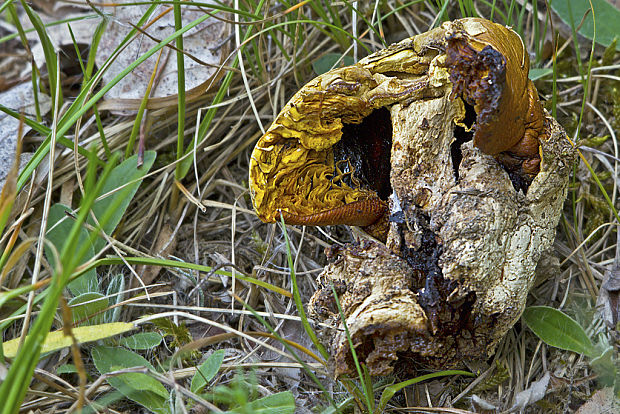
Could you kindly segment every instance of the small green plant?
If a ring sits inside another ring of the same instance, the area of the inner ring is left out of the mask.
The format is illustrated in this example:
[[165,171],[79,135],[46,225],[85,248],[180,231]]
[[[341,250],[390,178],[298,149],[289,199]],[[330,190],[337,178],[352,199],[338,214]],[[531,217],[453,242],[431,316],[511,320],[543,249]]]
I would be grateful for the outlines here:
[[206,399],[211,400],[221,406],[227,406],[228,410],[223,413],[238,414],[249,413],[263,414],[278,413],[285,414],[294,413],[295,409],[295,401],[291,391],[285,391],[258,398],[258,391],[256,375],[252,372],[247,375],[238,372],[229,385],[217,385],[207,392],[200,395]]
[[[115,388],[117,392],[155,413],[172,413],[170,393],[158,380],[143,372],[127,372],[117,375],[109,375],[106,379],[111,386]],[[133,351],[120,347],[96,346],[90,351],[93,361],[98,371],[102,374],[109,374],[116,371],[126,370],[140,366],[142,371],[149,371],[156,372],[155,368],[144,358]],[[104,403],[111,401],[109,395]]]
[[125,397],[154,413],[170,414],[181,410],[180,405],[188,404],[188,407],[202,405],[209,408],[218,407],[226,407],[228,413],[267,413],[276,412],[284,414],[294,413],[295,407],[294,397],[290,391],[276,393],[259,399],[255,375],[245,375],[238,373],[228,385],[209,386],[211,382],[221,370],[225,354],[224,350],[216,350],[198,367],[190,382],[189,391],[193,394],[193,398],[184,398],[167,389],[160,381],[165,378],[162,367],[156,367],[140,355],[124,347],[129,345],[135,349],[152,349],[161,342],[161,336],[153,332],[146,332],[121,339],[120,346],[96,346],[91,351],[93,361],[100,374],[107,375],[106,380],[116,390],[101,397],[94,402],[95,407],[104,407]]
[[523,319],[527,325],[542,341],[551,346],[583,355],[589,359],[592,369],[598,374],[600,383],[606,386],[613,386],[616,396],[620,398],[620,361],[614,351],[613,347],[606,336],[601,333],[597,333],[598,342],[594,343],[581,324],[560,310],[545,306],[534,306],[524,309]]

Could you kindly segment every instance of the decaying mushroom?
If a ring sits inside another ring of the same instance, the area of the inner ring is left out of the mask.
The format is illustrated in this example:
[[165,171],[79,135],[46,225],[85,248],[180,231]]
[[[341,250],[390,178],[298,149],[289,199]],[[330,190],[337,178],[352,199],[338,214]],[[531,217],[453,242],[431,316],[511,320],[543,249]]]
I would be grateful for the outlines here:
[[328,251],[330,263],[319,277],[320,288],[309,302],[313,315],[335,327],[326,333],[335,363],[335,374],[350,372],[352,365],[351,353],[332,292],[338,293],[356,352],[374,376],[391,373],[398,359],[401,370],[420,366],[440,368],[454,365],[463,360],[486,357],[521,314],[540,254],[552,245],[564,198],[574,153],[560,125],[543,110],[533,83],[528,79],[529,59],[519,36],[504,26],[473,18],[444,23],[441,27],[402,41],[365,58],[353,66],[333,70],[315,78],[294,95],[253,150],[250,168],[250,187],[256,212],[263,221],[273,222],[282,216],[287,223],[315,225],[344,224],[362,226],[373,238]]

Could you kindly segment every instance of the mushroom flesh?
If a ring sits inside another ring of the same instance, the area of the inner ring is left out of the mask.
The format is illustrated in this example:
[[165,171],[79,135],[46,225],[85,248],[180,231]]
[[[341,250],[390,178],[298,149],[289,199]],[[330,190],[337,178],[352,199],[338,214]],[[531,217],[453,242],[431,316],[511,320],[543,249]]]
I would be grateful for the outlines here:
[[386,375],[398,365],[401,371],[421,366],[435,368],[457,365],[464,360],[487,357],[522,312],[540,254],[552,246],[575,153],[560,125],[544,111],[533,83],[528,79],[529,59],[520,37],[510,29],[483,19],[471,18],[450,22],[376,52],[352,66],[335,69],[313,79],[292,97],[253,151],[250,166],[250,188],[255,209],[261,221],[313,225],[346,224],[360,226],[372,237],[328,251],[329,263],[319,277],[319,288],[308,305],[316,318],[332,326],[324,335],[334,357],[336,374],[352,372],[352,355],[333,296],[335,287],[357,355],[374,375]]

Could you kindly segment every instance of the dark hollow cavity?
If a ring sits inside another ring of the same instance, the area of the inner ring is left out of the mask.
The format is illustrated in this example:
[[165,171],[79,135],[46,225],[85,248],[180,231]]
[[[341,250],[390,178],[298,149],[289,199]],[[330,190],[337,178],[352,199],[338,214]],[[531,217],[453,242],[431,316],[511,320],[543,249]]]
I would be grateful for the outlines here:
[[500,163],[505,171],[507,172],[511,181],[516,192],[523,191],[524,194],[527,194],[527,191],[531,183],[531,181],[526,177],[518,171],[514,171],[510,169],[504,164]]
[[[353,176],[366,186],[376,191],[380,199],[387,200],[392,191],[390,183],[390,159],[392,140],[392,126],[390,113],[387,108],[383,107],[374,111],[359,124],[344,124],[342,130],[342,138],[334,147],[335,162],[343,160],[348,161],[354,170]],[[344,172],[349,172],[349,167],[347,163],[340,163],[339,168]],[[353,187],[357,187],[348,177],[344,182]]]
[[471,129],[476,119],[476,113],[473,106],[465,102],[464,101],[465,111],[465,116],[462,122],[467,126],[468,131],[464,127],[457,125],[454,129],[454,134],[455,140],[451,145],[451,158],[456,180],[458,181],[459,177],[459,168],[462,157],[461,145],[472,140],[473,138],[473,130]]
[[420,247],[414,248],[406,247],[403,232],[406,226],[400,225],[403,249],[402,254],[410,266],[417,271],[418,277],[413,283],[417,290],[418,302],[425,312],[431,326],[431,330],[436,333],[441,332],[442,335],[450,335],[460,331],[473,329],[472,312],[476,297],[475,292],[470,292],[458,300],[447,300],[458,286],[457,282],[444,277],[439,263],[439,259],[442,253],[442,246],[436,235],[429,227],[429,218],[421,213],[415,213],[415,223],[410,223],[409,227],[421,229]]
[[[397,323],[384,322],[369,325],[352,337],[357,356],[366,363],[371,371],[381,373],[391,369],[399,377],[410,376],[416,369],[424,367],[441,367],[456,356],[465,360],[480,347],[485,347],[487,337],[476,332],[484,332],[485,327],[475,323],[473,312],[476,296],[474,291],[465,292],[456,298],[454,294],[459,286],[459,281],[444,278],[439,262],[443,250],[440,239],[430,228],[428,215],[415,210],[409,223],[398,223],[401,236],[401,255],[415,271],[410,289],[417,294],[417,300],[427,316],[429,325],[426,333],[410,331],[408,327]],[[419,229],[419,246],[407,246],[405,232],[409,228]],[[344,366],[351,366],[353,362],[351,355],[347,353],[344,360],[336,362]],[[446,346],[445,352],[441,354],[433,352],[436,346]],[[413,211],[409,206],[404,206],[405,211]]]

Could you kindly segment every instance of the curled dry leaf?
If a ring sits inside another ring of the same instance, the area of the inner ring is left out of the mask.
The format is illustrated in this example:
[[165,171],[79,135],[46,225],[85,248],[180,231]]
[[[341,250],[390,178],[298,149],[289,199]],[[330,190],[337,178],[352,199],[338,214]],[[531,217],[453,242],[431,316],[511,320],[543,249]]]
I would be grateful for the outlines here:
[[327,72],[307,84],[293,96],[253,151],[250,167],[250,187],[256,212],[264,222],[283,218],[289,224],[345,224],[365,226],[366,231],[378,238],[329,250],[330,263],[319,277],[320,288],[309,302],[314,316],[335,328],[325,333],[335,360],[335,374],[351,372],[352,357],[332,293],[332,286],[336,287],[356,352],[374,376],[389,374],[397,364],[403,372],[419,364],[437,368],[487,356],[522,313],[528,291],[534,282],[536,265],[542,252],[551,246],[567,189],[568,175],[575,154],[559,124],[542,109],[535,87],[527,77],[530,63],[520,38],[512,30],[482,19],[466,19],[443,23],[441,27],[402,41],[361,60],[355,65]]
[[[4,185],[6,177],[13,165],[14,160],[15,160],[20,120],[0,111],[0,191]],[[35,101],[31,82],[26,82],[15,86],[8,90],[0,93],[0,104],[19,113],[23,111],[26,116],[34,117],[36,113],[35,108]],[[39,110],[42,114],[46,114],[51,108],[50,100],[49,96],[40,93],[38,97]],[[32,153],[26,153],[20,155],[20,168],[24,166],[32,157]],[[26,125],[24,125],[23,135],[27,134],[32,129]]]
[[613,387],[606,387],[595,392],[586,403],[583,404],[576,412],[576,414],[590,414],[611,413],[620,412],[620,400],[615,396]]
[[[183,38],[186,91],[188,100],[194,99],[202,95],[213,84],[216,77],[223,73],[217,70],[227,53],[226,48],[228,25],[212,16],[184,34]],[[156,44],[155,40],[160,41],[175,32],[174,15],[169,5],[163,5],[151,15],[149,22],[133,40],[118,56],[103,75],[103,82],[108,83],[138,58]],[[105,13],[111,13],[112,17],[100,44],[96,58],[97,67],[102,67],[124,38],[140,20],[151,4],[137,5],[127,1],[113,6],[102,7]],[[122,79],[119,83],[106,94],[106,102],[99,108],[115,110],[136,110],[139,106],[157,62],[156,53]],[[178,88],[177,84],[178,78],[175,50],[166,48],[159,64],[160,72],[148,106],[149,110],[176,104]],[[205,11],[197,8],[182,7],[182,21],[184,25],[204,16]]]

